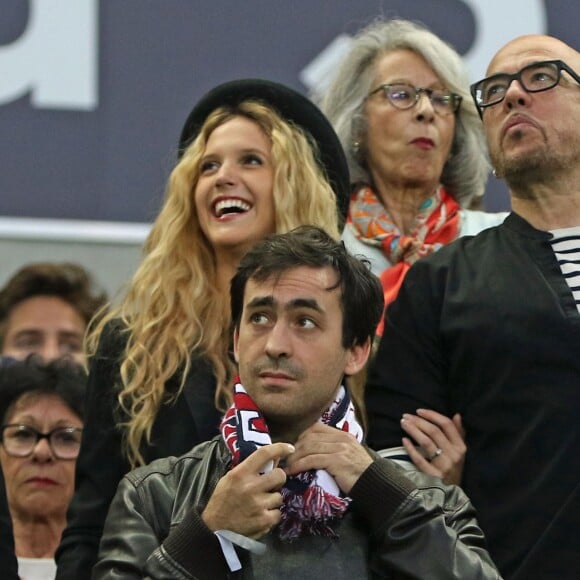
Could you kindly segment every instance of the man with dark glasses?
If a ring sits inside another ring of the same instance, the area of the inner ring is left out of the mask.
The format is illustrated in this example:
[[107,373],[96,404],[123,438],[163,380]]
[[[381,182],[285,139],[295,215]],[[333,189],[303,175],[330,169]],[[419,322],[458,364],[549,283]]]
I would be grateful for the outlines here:
[[433,409],[450,417],[460,412],[466,432],[467,454],[462,485],[475,505],[493,557],[505,579],[580,579],[580,551],[577,538],[580,518],[580,196],[580,53],[555,38],[532,34],[512,40],[495,55],[484,79],[473,84],[471,91],[484,126],[494,173],[508,182],[513,211],[503,224],[471,238],[465,238],[418,262],[409,272],[396,302],[387,310],[385,330],[369,379],[366,402],[370,421],[369,444],[377,450],[401,445],[400,421],[420,408]]
[[514,80],[518,81],[522,89],[528,93],[538,93],[554,88],[559,84],[562,78],[562,71],[566,72],[576,83],[580,83],[580,77],[564,61],[557,59],[533,62],[514,73],[497,73],[485,78],[471,86],[471,92],[481,118],[483,119],[483,113],[484,109],[500,103],[505,99],[507,91]]

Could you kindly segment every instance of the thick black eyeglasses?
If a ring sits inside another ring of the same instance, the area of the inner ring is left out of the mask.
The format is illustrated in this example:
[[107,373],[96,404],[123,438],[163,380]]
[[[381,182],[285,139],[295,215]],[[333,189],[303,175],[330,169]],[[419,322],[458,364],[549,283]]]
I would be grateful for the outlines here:
[[20,424],[8,424],[1,427],[2,431],[1,440],[5,450],[8,455],[21,458],[31,455],[39,440],[46,439],[54,456],[60,459],[75,459],[79,453],[81,441],[82,429],[70,427],[57,428],[47,433],[42,433],[35,429],[29,426]]
[[560,60],[551,60],[533,63],[524,67],[514,74],[504,73],[499,73],[486,78],[471,85],[471,93],[481,118],[483,114],[483,109],[497,104],[503,101],[512,82],[516,79],[527,93],[541,92],[552,89],[560,83],[562,70],[566,72],[580,85],[580,78],[573,69]]
[[435,111],[442,115],[447,115],[455,113],[459,108],[462,100],[461,96],[444,89],[435,89],[415,87],[406,83],[394,83],[381,85],[369,93],[369,97],[379,92],[395,107],[402,110],[411,108],[417,104],[423,92],[428,97]]

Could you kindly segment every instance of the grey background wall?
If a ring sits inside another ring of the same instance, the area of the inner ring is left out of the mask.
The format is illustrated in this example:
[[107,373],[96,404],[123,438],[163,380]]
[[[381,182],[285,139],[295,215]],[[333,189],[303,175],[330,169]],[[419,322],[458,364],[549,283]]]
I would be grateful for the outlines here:
[[0,287],[15,272],[25,264],[32,262],[53,261],[63,262],[69,261],[83,264],[93,275],[101,287],[106,290],[110,298],[114,297],[123,287],[134,271],[138,263],[140,254],[140,246],[136,244],[132,245],[120,245],[116,243],[102,244],[95,244],[91,242],[48,240],[41,242],[37,240],[20,240],[0,239],[0,254],[2,258],[2,274],[0,278]]
[[[526,32],[548,32],[577,47],[577,24],[580,14],[580,4],[575,0],[245,0],[3,0],[0,35],[0,285],[19,265],[36,260],[76,260],[86,264],[112,293],[131,275],[138,261],[142,239],[161,202],[165,181],[175,158],[176,144],[182,123],[195,101],[215,84],[240,77],[261,77],[280,81],[308,94],[352,34],[379,14],[422,21],[465,56],[474,77],[481,76],[491,55],[507,39]],[[485,197],[488,210],[507,208],[507,192],[501,183],[491,180]]]
[[106,290],[111,298],[119,295],[124,285],[132,274],[140,259],[142,243],[149,230],[149,224],[121,222],[105,222],[70,220],[40,220],[15,217],[0,217],[0,286],[16,271],[23,265],[31,262],[54,261],[69,261],[82,263],[90,270],[101,287]]

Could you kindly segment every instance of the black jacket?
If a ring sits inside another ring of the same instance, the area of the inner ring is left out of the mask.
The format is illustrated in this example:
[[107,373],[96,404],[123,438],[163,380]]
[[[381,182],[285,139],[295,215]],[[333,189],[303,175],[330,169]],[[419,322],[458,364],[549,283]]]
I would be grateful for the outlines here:
[[340,538],[303,537],[290,544],[283,544],[271,533],[261,540],[268,546],[266,555],[254,556],[237,548],[243,564],[241,572],[229,573],[217,539],[201,520],[200,515],[218,480],[228,469],[230,454],[219,436],[212,441],[201,444],[183,457],[162,459],[128,474],[121,483],[107,519],[97,565],[93,573],[93,580],[170,579],[218,579],[222,578],[265,579],[279,578],[304,580],[326,578],[339,579],[386,578],[448,580],[455,578],[463,580],[500,578],[486,551],[483,535],[476,522],[474,510],[464,493],[456,486],[446,486],[437,479],[415,472],[405,474],[389,460],[377,458],[358,480],[351,492],[352,504],[336,529]]
[[12,532],[12,524],[6,497],[4,479],[2,469],[0,469],[0,569],[2,572],[2,578],[6,580],[17,580],[18,576],[17,571],[17,562],[15,554],[14,542]]
[[[90,571],[96,560],[100,538],[107,512],[120,480],[131,468],[122,450],[122,433],[116,426],[121,418],[118,411],[117,396],[119,389],[119,362],[124,353],[125,341],[119,323],[112,323],[104,332],[96,356],[92,359],[87,389],[86,414],[81,451],[77,461],[75,492],[68,513],[68,524],[56,555],[58,580],[80,580],[90,577]],[[195,444],[212,438],[218,431],[220,416],[214,405],[215,382],[210,365],[203,359],[196,359],[193,363],[183,391],[173,404],[162,406],[154,424],[151,445],[143,447],[142,452],[147,462],[162,457],[184,454]],[[179,377],[175,376],[166,384],[167,392],[177,389]]]
[[580,515],[580,314],[550,244],[551,233],[537,230],[516,214],[510,214],[503,224],[470,238],[462,238],[414,264],[407,275],[397,299],[387,310],[385,330],[367,381],[366,399],[370,428],[367,441],[374,450],[400,446],[403,433],[399,422],[403,413],[414,413],[419,408],[430,408],[449,416],[461,412],[468,446],[462,486],[478,511],[478,520],[486,535],[490,552],[504,577],[516,580],[580,578],[580,550],[578,540]]

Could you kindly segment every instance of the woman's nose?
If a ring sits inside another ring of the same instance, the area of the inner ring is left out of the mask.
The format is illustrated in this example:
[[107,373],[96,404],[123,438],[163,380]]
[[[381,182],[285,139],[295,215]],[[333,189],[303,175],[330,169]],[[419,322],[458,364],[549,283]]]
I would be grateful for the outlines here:
[[33,451],[33,456],[35,460],[43,462],[52,461],[54,458],[49,442],[47,438],[40,438],[34,446]]
[[418,100],[415,106],[417,120],[430,120],[434,118],[435,112],[433,105],[429,96],[425,91],[419,94]]
[[234,165],[228,162],[224,162],[219,168],[216,174],[216,185],[231,185],[236,183],[237,179],[237,172]]

